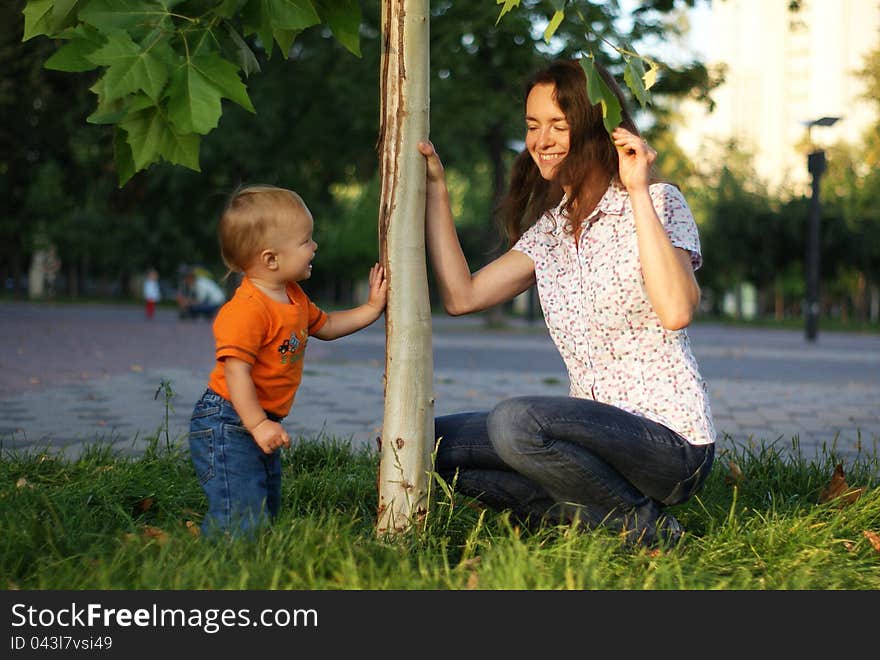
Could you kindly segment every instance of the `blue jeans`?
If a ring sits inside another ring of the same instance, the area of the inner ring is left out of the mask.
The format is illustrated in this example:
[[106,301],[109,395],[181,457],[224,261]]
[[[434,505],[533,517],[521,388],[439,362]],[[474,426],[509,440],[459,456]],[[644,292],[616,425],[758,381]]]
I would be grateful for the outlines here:
[[[207,497],[208,510],[201,527],[206,537],[218,532],[243,533],[248,536],[265,520],[276,516],[280,508],[281,490],[281,465],[280,452],[265,454],[242,423],[232,404],[209,388],[194,407],[190,425],[189,441],[191,457],[197,477]],[[281,421],[277,416],[269,415],[274,421]]]
[[715,444],[693,445],[665,426],[606,404],[572,397],[532,396],[504,400],[490,412],[459,413],[435,419],[435,436],[441,438],[435,468],[448,481],[458,472],[457,489],[498,509],[509,509],[522,521],[577,522],[591,528],[603,526],[623,533],[629,542],[653,545],[659,541],[675,542],[681,531],[672,515],[662,513],[663,507],[686,501],[698,491],[712,467]]

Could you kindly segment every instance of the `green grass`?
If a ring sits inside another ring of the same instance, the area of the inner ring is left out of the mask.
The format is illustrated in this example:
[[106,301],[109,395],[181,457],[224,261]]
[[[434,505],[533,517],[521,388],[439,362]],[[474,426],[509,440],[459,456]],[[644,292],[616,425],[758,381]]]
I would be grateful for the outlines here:
[[[374,533],[377,457],[373,450],[353,450],[341,442],[300,442],[285,453],[283,512],[275,524],[254,540],[213,543],[190,534],[185,522],[198,520],[206,505],[185,452],[156,441],[141,458],[119,458],[105,449],[91,448],[73,462],[38,453],[2,452],[0,462],[0,589],[615,589],[880,589],[880,553],[873,548],[862,531],[880,532],[880,496],[877,455],[842,462],[832,452],[817,460],[786,459],[777,445],[739,446],[720,454],[702,492],[690,502],[671,509],[689,531],[680,547],[658,553],[627,550],[610,531],[583,532],[567,527],[545,527],[531,533],[514,525],[506,514],[483,509],[462,495],[435,499],[425,531],[394,540],[378,539]],[[865,488],[857,502],[843,507],[817,502],[838,461],[844,463],[848,484]],[[729,459],[739,464],[746,478],[735,488],[725,481]],[[161,529],[167,536],[144,534],[148,530]]]

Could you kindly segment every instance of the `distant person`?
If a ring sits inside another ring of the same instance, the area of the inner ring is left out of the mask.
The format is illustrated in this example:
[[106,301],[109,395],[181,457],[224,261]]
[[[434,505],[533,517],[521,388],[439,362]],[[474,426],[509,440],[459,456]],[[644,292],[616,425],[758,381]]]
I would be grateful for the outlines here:
[[212,279],[206,275],[199,273],[194,269],[189,269],[185,272],[182,289],[178,294],[179,315],[181,319],[195,319],[201,316],[207,319],[212,319],[226,300],[226,295],[222,288]]
[[290,447],[290,437],[279,422],[289,413],[302,377],[304,355],[309,336],[331,341],[371,325],[382,313],[386,305],[387,287],[383,268],[377,263],[370,269],[368,302],[352,309],[327,313],[318,308],[296,283],[310,278],[317,245],[313,239],[313,218],[301,198],[290,190],[268,186],[248,186],[235,191],[222,214],[218,228],[222,257],[231,271],[245,274],[232,299],[221,308],[213,324],[217,362],[209,378],[207,390],[196,404],[192,415],[189,440],[192,460],[209,505],[202,527],[204,532],[251,532],[262,520],[276,517],[280,504],[281,447]]
[[511,250],[472,274],[457,237],[442,164],[430,142],[418,144],[427,164],[426,236],[429,253],[445,308],[456,315],[481,311],[510,299],[536,284],[548,330],[567,366],[571,384],[570,396],[517,397],[501,401],[493,410],[452,414],[435,419],[435,435],[440,439],[436,462],[438,473],[452,479],[457,474],[458,489],[496,508],[511,510],[520,520],[604,527],[620,534],[631,545],[677,544],[684,530],[666,507],[687,501],[699,490],[713,464],[715,435],[706,384],[699,372],[686,331],[701,298],[694,272],[702,263],[697,224],[679,188],[651,177],[656,153],[638,133],[615,80],[602,69],[599,73],[621,102],[623,119],[610,136],[604,127],[602,105],[589,102],[585,73],[578,61],[560,61],[535,74],[524,94],[525,148],[513,164],[509,191],[500,208]]
[[145,316],[147,320],[152,320],[154,317],[156,305],[161,299],[161,294],[159,282],[159,275],[156,269],[150,269],[145,278],[143,286],[143,295],[145,302]]

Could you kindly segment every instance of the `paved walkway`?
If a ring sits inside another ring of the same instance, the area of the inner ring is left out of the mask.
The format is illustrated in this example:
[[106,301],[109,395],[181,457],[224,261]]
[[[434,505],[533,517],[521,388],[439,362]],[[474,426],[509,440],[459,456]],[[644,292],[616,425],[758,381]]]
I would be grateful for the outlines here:
[[[57,451],[71,457],[93,442],[111,443],[120,453],[138,455],[153,437],[174,442],[184,439],[193,403],[203,391],[214,357],[209,322],[180,322],[171,310],[160,309],[152,322],[144,321],[140,308],[117,306],[34,305],[25,303],[0,303],[0,447]],[[801,332],[734,328],[697,323],[688,331],[707,384],[721,444],[773,441],[789,452],[794,438],[807,458],[832,445],[843,456],[880,451],[880,337],[822,332],[814,345],[806,343]],[[506,397],[523,394],[567,394],[568,381],[562,362],[540,321],[533,326],[520,322],[503,331],[487,331],[479,318],[436,317],[433,330],[436,414],[488,408]],[[371,445],[380,434],[383,414],[384,326],[381,322],[366,330],[334,342],[313,341],[309,346],[303,383],[293,409],[285,423],[292,435],[333,437]]]

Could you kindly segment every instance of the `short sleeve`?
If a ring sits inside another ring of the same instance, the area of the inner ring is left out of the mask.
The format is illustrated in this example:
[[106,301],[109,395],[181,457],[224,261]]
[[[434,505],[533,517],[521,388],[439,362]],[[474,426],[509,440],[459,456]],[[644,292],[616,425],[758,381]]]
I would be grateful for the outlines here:
[[528,256],[537,264],[545,254],[547,250],[548,237],[553,233],[554,225],[550,213],[546,213],[521,236],[511,249],[524,253]]
[[328,314],[319,308],[308,298],[308,308],[309,312],[308,321],[308,331],[309,335],[313,335],[321,329],[325,324],[328,318]]
[[253,365],[266,338],[270,322],[267,311],[255,299],[235,298],[220,309],[213,324],[217,360],[233,357]]
[[670,184],[662,183],[651,185],[650,192],[655,209],[664,227],[672,245],[686,250],[690,253],[692,265],[695,271],[702,266],[702,260],[701,249],[697,226],[692,213],[684,197],[678,188]]

